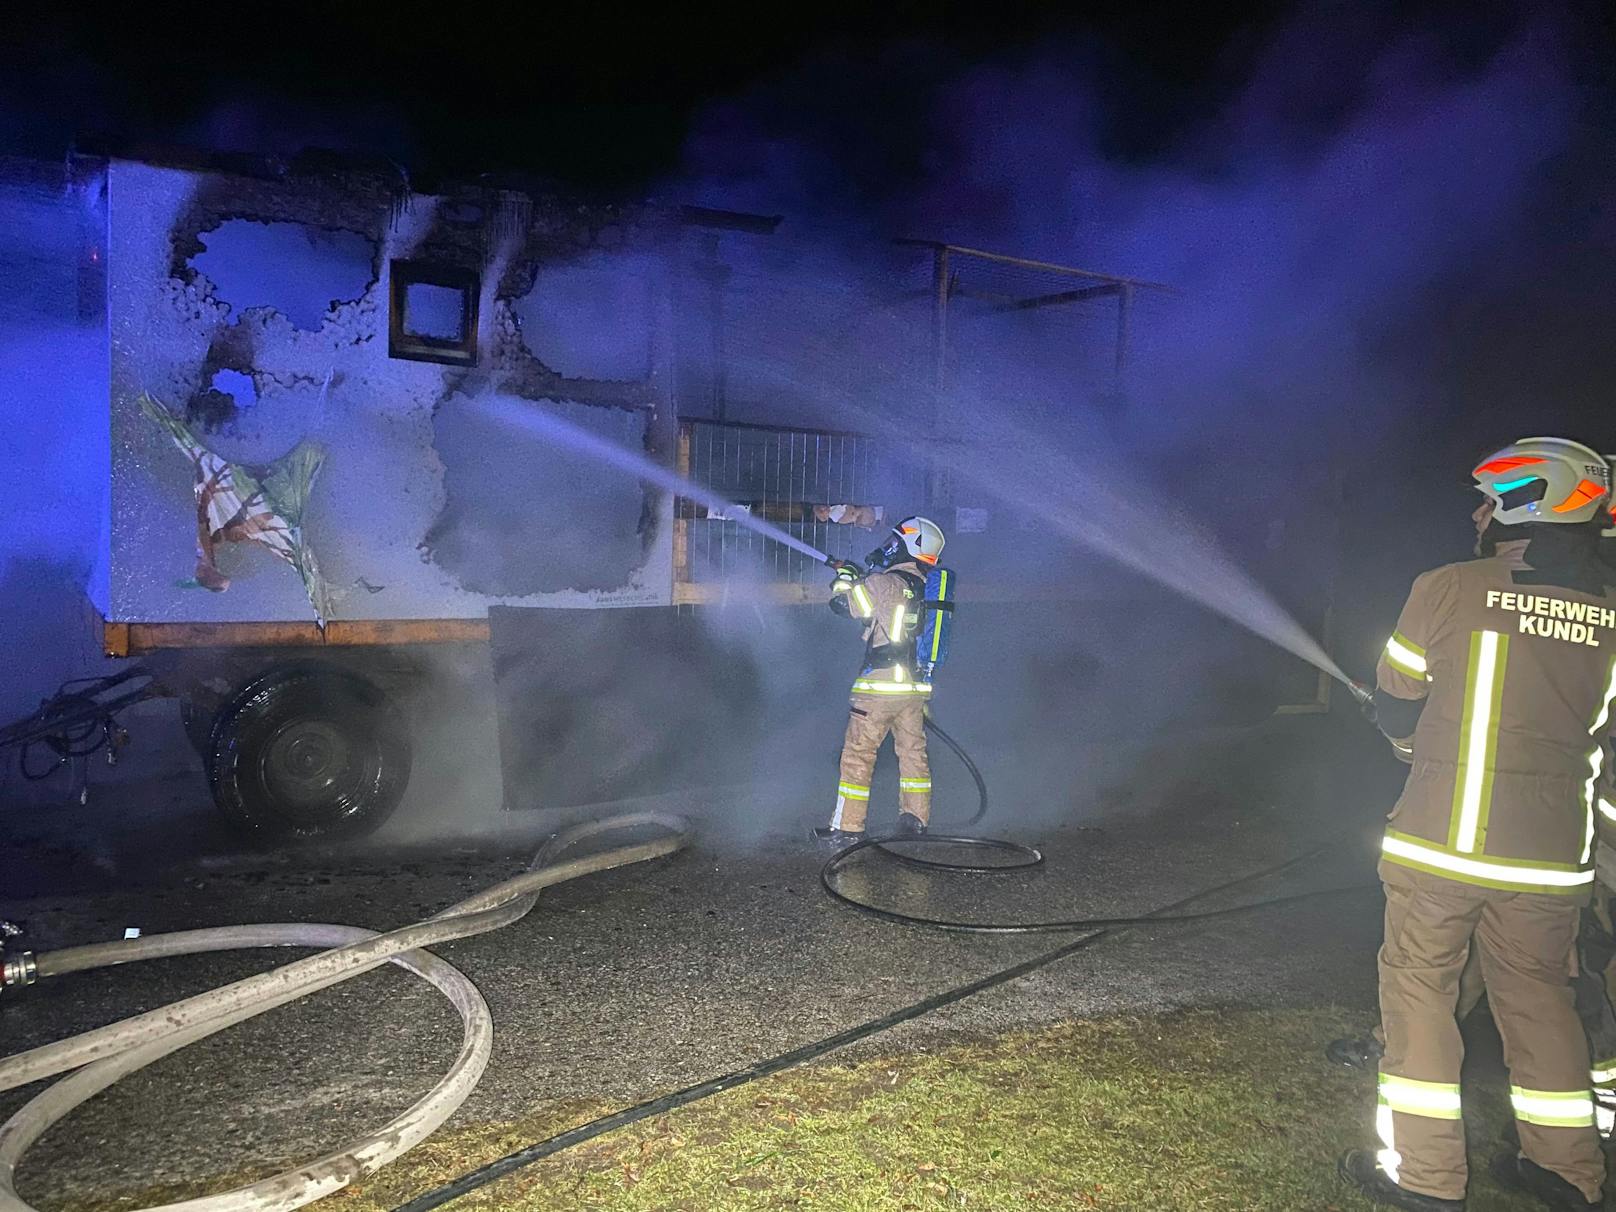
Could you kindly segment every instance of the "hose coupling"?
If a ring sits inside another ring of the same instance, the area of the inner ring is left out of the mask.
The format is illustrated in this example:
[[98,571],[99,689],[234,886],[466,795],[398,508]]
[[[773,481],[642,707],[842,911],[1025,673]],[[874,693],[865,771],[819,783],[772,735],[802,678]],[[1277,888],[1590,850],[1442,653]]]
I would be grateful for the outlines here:
[[38,980],[37,962],[33,951],[22,951],[11,955],[0,955],[0,991],[14,987],[24,987],[34,983]]

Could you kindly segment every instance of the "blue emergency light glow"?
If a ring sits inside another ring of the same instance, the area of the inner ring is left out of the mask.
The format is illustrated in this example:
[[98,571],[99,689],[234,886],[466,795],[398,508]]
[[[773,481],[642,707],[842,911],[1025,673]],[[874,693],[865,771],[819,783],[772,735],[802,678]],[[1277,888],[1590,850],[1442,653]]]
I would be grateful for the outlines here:
[[1529,475],[1519,479],[1507,482],[1495,482],[1493,486],[1494,490],[1498,492],[1506,492],[1518,488],[1539,478],[1540,477]]

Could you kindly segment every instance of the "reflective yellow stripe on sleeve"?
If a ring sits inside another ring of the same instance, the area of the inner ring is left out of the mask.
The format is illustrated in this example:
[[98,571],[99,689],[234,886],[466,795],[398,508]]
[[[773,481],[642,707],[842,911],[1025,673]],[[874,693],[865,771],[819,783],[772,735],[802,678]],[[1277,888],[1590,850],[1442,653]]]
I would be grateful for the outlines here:
[[1608,819],[1616,819],[1610,804],[1596,793],[1596,787],[1603,773],[1605,757],[1604,740],[1610,717],[1612,699],[1616,697],[1616,657],[1612,657],[1610,664],[1598,713],[1589,730],[1593,742],[1589,758],[1590,772],[1585,786],[1586,830],[1582,860],[1586,864],[1591,858],[1595,836],[1594,808],[1597,801],[1598,811]]
[[1385,650],[1385,655],[1389,664],[1408,676],[1423,680],[1427,676],[1428,663],[1424,649],[1414,644],[1399,633],[1394,633],[1388,640]]

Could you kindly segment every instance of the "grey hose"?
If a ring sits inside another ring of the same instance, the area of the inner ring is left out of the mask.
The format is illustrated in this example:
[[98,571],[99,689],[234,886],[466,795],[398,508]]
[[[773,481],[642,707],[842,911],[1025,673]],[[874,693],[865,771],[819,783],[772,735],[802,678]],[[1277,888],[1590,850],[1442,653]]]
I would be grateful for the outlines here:
[[[581,876],[671,854],[688,842],[688,823],[664,814],[640,812],[585,823],[560,832],[542,848],[524,873],[495,885],[419,923],[385,933],[329,924],[268,924],[187,931],[63,950],[38,956],[39,977],[165,956],[254,947],[286,946],[327,948],[321,953],[80,1035],[0,1060],[0,1091],[77,1069],[36,1096],[0,1127],[0,1212],[38,1212],[15,1192],[15,1170],[25,1152],[50,1128],[86,1100],[124,1076],[180,1048],[251,1017],[392,961],[442,990],[463,1018],[463,1037],[454,1063],[435,1087],[393,1121],[319,1159],[225,1193],[163,1205],[149,1212],[283,1212],[328,1195],[397,1158],[438,1128],[471,1093],[487,1065],[492,1045],[492,1021],[485,1001],[464,973],[420,948],[491,931],[523,917],[544,888]],[[648,825],[665,831],[651,840],[558,862],[554,857],[599,834]]]

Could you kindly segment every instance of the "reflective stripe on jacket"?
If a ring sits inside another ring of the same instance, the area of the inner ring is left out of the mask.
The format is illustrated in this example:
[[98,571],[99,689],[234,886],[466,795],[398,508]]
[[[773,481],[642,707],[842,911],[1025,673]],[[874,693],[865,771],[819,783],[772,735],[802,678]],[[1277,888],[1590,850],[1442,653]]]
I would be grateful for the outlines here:
[[917,567],[906,562],[891,570],[873,574],[856,584],[848,596],[851,615],[865,622],[866,659],[852,688],[854,693],[893,695],[923,695],[931,693],[931,683],[915,673],[912,642],[918,628],[923,590],[917,591],[911,578],[924,582]]

